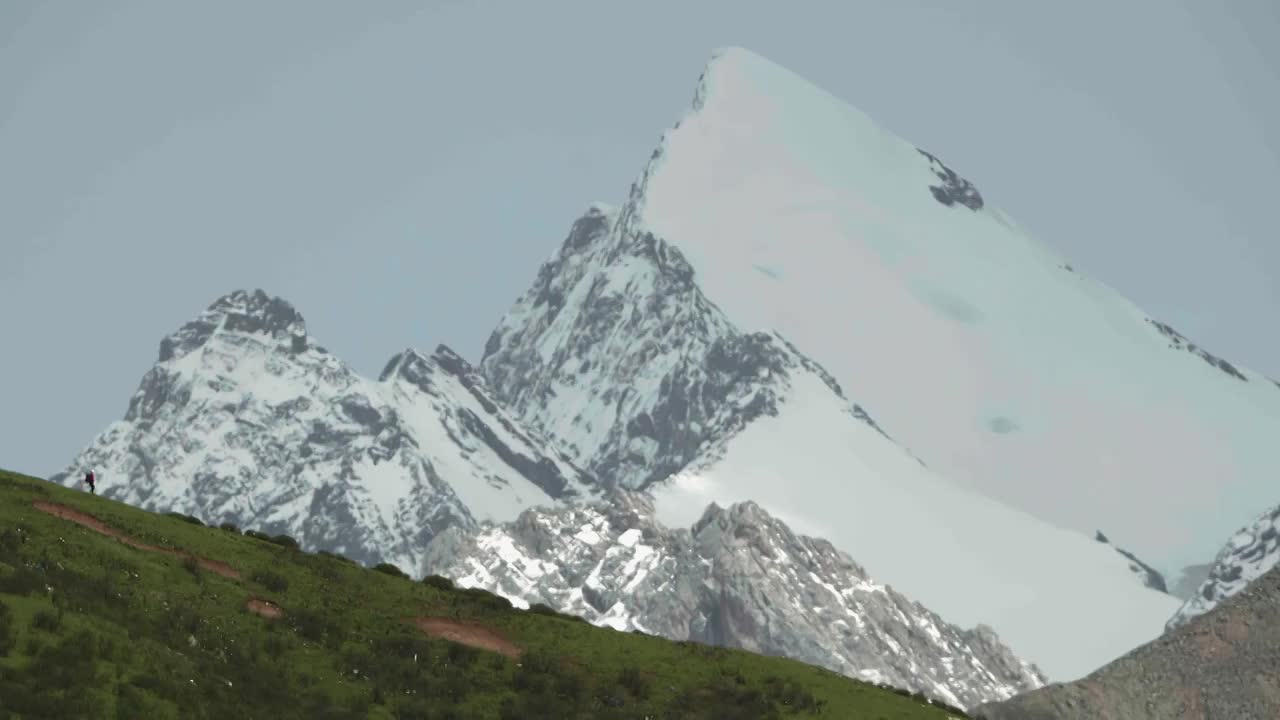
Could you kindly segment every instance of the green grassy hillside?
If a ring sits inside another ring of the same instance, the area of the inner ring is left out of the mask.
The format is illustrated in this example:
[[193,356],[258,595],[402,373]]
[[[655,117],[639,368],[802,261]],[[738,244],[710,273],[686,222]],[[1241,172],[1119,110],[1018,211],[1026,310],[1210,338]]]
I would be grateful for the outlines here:
[[[266,539],[229,529],[203,527],[194,519],[155,514],[27,477],[0,472],[0,718],[218,719],[355,718],[409,719],[464,718],[715,718],[941,719],[963,715],[798,662],[599,628],[543,608],[524,612],[483,591],[453,589],[440,577],[414,582],[391,567],[363,568],[334,555],[301,553],[286,538]],[[428,631],[466,640],[466,645],[430,635]]]

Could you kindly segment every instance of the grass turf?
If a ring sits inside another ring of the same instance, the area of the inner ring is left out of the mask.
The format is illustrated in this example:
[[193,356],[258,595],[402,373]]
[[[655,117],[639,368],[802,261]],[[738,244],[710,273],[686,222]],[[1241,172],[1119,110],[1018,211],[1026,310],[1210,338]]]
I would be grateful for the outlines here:
[[[202,526],[197,518],[152,513],[33,478],[0,471],[0,720],[11,718],[271,718],[418,720],[452,718],[551,719],[687,719],[824,718],[846,720],[940,720],[965,714],[800,662],[596,627],[543,606],[525,612],[482,590],[457,590],[441,577],[414,582],[393,567],[365,568],[335,555],[300,552],[289,540]],[[411,622],[421,616],[501,637],[512,656],[429,636]],[[81,511],[139,542],[178,553],[141,549],[36,508],[39,501]],[[195,557],[222,561],[238,571],[239,579],[208,570]],[[250,600],[268,600],[281,614],[269,619],[247,609]]]

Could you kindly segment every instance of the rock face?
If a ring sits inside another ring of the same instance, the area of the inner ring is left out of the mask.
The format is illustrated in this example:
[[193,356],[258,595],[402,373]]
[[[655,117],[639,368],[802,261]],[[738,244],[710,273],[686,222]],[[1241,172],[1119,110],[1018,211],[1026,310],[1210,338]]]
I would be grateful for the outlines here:
[[1173,629],[1214,608],[1228,598],[1240,592],[1261,576],[1280,564],[1280,505],[1259,516],[1254,522],[1236,532],[1218,554],[1211,566],[1206,577],[1193,594],[1168,622],[1167,629]]
[[[497,396],[526,422],[554,440],[594,476],[625,488],[640,489],[713,455],[718,446],[757,417],[776,414],[788,378],[795,372],[817,372],[836,394],[841,391],[832,377],[775,334],[739,332],[695,285],[691,268],[677,249],[650,233],[625,231],[617,212],[597,205],[575,223],[556,257],[542,267],[534,283],[490,335],[480,367]],[[861,407],[850,410],[874,425]]]
[[616,490],[606,503],[527,511],[513,522],[470,530],[456,527],[435,537],[425,559],[430,571],[505,595],[521,606],[542,603],[624,631],[632,630],[800,659],[854,677],[918,691],[953,705],[968,706],[1041,686],[1045,680],[1034,667],[1017,659],[987,626],[963,631],[867,575],[864,569],[826,541],[798,535],[752,502],[722,508],[712,504],[691,529],[670,530],[654,521],[652,504],[642,495]]
[[[1132,553],[1121,548],[1115,547],[1116,552],[1127,559],[1131,570],[1145,586],[1163,593],[1169,593],[1166,581],[1161,573],[1139,559]],[[1109,539],[1099,530],[1094,537],[1096,541],[1111,546]]]
[[451,350],[442,347],[429,357],[410,350],[393,358],[377,383],[363,378],[310,339],[301,314],[282,299],[238,290],[216,301],[198,317],[161,341],[158,363],[146,373],[122,420],[112,424],[53,480],[75,487],[88,467],[97,470],[102,495],[148,509],[189,513],[211,522],[292,535],[306,548],[342,552],[361,562],[390,561],[416,572],[425,543],[446,527],[474,527],[478,519],[510,519],[532,504],[554,504],[594,486],[568,460],[553,453],[490,400],[482,378]]
[[1159,639],[1132,652],[1082,680],[1063,685],[1052,685],[1003,702],[974,709],[973,716],[990,720],[1270,720],[1280,717],[1280,569],[1273,568],[1242,590],[1222,601],[1216,608],[1175,627]]

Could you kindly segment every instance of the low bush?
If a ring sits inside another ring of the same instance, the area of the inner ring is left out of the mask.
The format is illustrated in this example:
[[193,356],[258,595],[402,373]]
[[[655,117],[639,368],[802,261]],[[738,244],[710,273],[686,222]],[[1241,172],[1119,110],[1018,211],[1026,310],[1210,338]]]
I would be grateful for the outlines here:
[[648,698],[650,691],[650,683],[648,679],[639,669],[632,667],[627,667],[620,671],[618,676],[617,683],[623,688],[634,698],[642,700]]
[[299,543],[293,538],[283,533],[267,538],[268,542],[290,549],[296,550],[299,549]]
[[342,554],[325,550],[319,550],[317,553],[318,555],[333,559],[350,564],[356,564],[354,561]]
[[251,580],[256,583],[275,593],[282,593],[288,590],[289,584],[288,579],[284,576],[271,570],[256,570],[251,576]]
[[463,594],[470,597],[477,602],[477,604],[486,609],[495,610],[507,610],[513,607],[511,602],[506,598],[479,587],[472,587],[461,590]]
[[455,586],[451,579],[438,575],[428,575],[420,581],[424,584],[439,590],[448,591],[454,590]]
[[12,612],[6,604],[0,601],[0,657],[7,657],[14,646],[16,642],[16,633],[14,627]]
[[402,570],[392,563],[383,562],[378,564],[373,567],[375,571],[396,577],[404,578],[408,578],[408,575],[403,572]]
[[60,628],[62,623],[61,618],[57,613],[46,610],[41,610],[34,615],[32,621],[32,626],[37,629],[51,633],[55,632]]
[[166,515],[181,520],[188,523],[200,526],[205,526],[204,522],[197,518],[191,515],[185,514],[178,512],[172,511],[164,514]]

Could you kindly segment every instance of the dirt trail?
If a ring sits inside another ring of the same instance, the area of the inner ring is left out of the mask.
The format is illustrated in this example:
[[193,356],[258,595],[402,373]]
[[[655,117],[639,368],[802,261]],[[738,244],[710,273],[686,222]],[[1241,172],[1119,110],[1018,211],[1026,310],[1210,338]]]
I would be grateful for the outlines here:
[[246,601],[246,609],[255,614],[268,619],[275,619],[281,617],[283,613],[280,607],[273,602],[266,600],[256,598]]
[[142,550],[162,553],[178,557],[195,559],[199,566],[209,571],[231,579],[237,579],[241,577],[238,571],[226,563],[201,557],[182,551],[144,543],[117,530],[88,514],[63,505],[42,501],[34,501],[33,506],[37,509],[60,518],[74,522],[104,535],[115,538],[132,547]]
[[433,636],[481,649],[500,653],[511,658],[519,658],[522,650],[493,629],[479,624],[468,623],[441,617],[418,617],[411,620],[422,631]]

